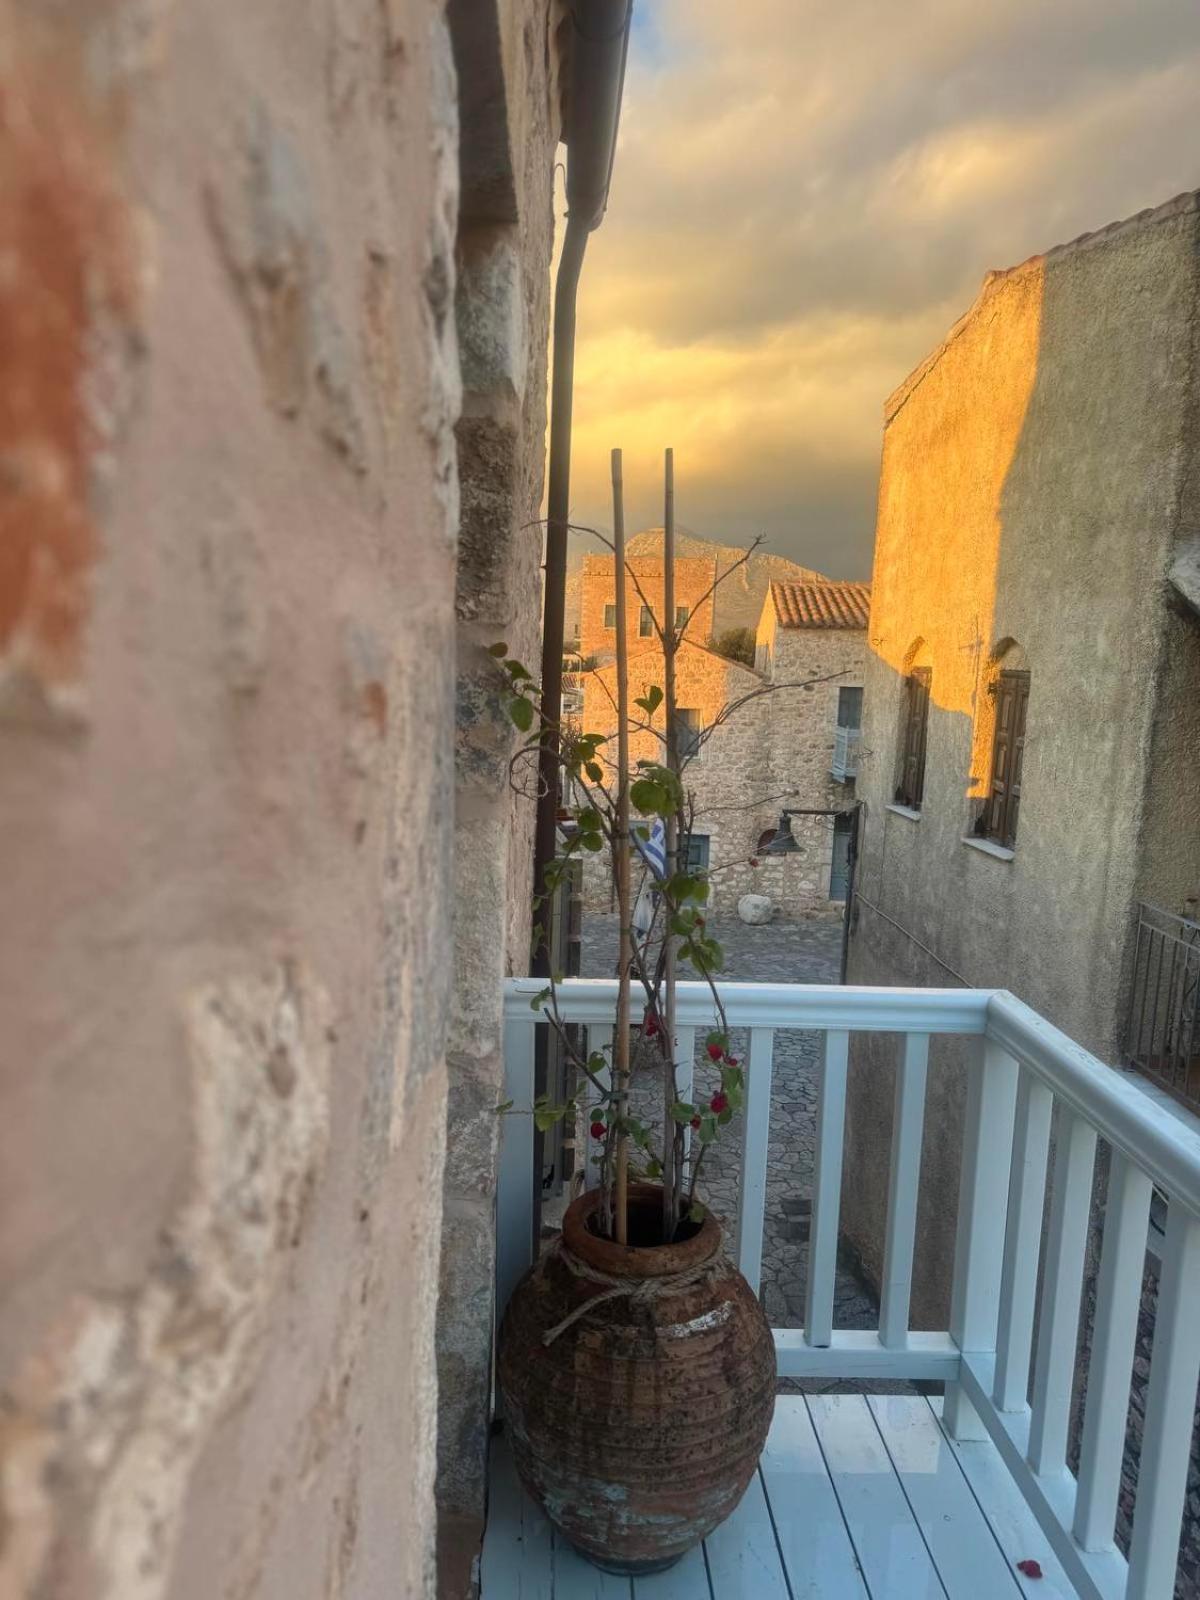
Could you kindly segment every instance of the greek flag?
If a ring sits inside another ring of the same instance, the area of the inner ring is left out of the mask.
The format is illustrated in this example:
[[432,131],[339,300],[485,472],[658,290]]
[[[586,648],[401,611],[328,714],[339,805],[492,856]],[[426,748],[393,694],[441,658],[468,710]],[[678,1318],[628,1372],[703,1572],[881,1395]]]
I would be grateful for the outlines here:
[[633,837],[635,846],[653,875],[660,880],[665,876],[666,859],[665,852],[665,827],[661,818],[656,818],[651,826],[648,839],[643,839],[635,832]]

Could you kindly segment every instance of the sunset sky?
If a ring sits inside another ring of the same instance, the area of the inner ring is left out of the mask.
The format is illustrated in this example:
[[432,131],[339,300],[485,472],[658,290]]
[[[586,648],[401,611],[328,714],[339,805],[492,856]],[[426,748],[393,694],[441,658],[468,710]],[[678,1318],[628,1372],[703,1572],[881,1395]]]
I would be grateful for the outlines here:
[[836,576],[869,577],[883,400],[972,303],[984,274],[1200,185],[1200,5],[1190,0],[910,0],[904,6],[864,0],[638,0],[609,215],[590,245],[581,291],[572,482],[572,520],[610,527],[609,448],[623,446],[630,530],[661,522],[661,447],[676,448],[678,522],[705,536],[736,543],[762,532],[772,548]]

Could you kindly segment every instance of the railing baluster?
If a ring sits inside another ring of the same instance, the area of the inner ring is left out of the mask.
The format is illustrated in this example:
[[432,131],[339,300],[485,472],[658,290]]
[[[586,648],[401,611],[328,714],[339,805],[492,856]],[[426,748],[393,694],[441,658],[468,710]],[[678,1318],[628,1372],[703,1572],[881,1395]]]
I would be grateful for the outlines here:
[[1169,1207],[1161,1269],[1129,1561],[1127,1600],[1163,1600],[1173,1592],[1200,1368],[1200,1222],[1174,1202]]
[[[607,1087],[612,1083],[612,1048],[615,1030],[612,1025],[590,1024],[587,1031],[587,1044],[589,1055],[603,1051],[605,1063],[603,1070],[595,1074],[601,1083]],[[592,1159],[602,1153],[602,1142],[592,1139],[589,1131],[584,1138],[584,1188],[589,1190],[599,1186],[599,1168]]]
[[[992,1039],[984,1039],[982,1049],[968,1070],[950,1327],[950,1332],[961,1351],[988,1352],[995,1348],[1005,1227],[1005,1200],[1008,1192],[1018,1077],[1018,1062]],[[987,1431],[958,1382],[946,1386],[944,1417],[952,1436],[960,1440],[984,1438]]]
[[751,1030],[745,1082],[746,1090],[737,1225],[737,1262],[739,1269],[757,1294],[760,1288],[763,1232],[768,1162],[768,1142],[772,1079],[774,1029],[756,1028]]
[[842,1030],[829,1030],[825,1035],[819,1082],[819,1097],[806,1300],[805,1335],[810,1346],[827,1347],[831,1344],[838,1239],[849,1040],[849,1033]]
[[[680,1101],[690,1103],[694,1092],[695,1039],[696,1029],[692,1027],[682,1027],[676,1029],[675,1058],[675,1072],[676,1086]],[[683,1143],[685,1158],[690,1151],[691,1139],[690,1125],[683,1128]]]
[[898,1065],[895,1086],[887,1220],[880,1316],[880,1340],[885,1347],[902,1349],[907,1346],[915,1231],[918,1199],[929,1048],[929,1034],[915,1033],[906,1035],[902,1060]]
[[1020,1071],[1001,1286],[996,1368],[993,1397],[1000,1411],[1020,1411],[1027,1404],[1040,1249],[1053,1096],[1028,1070]]
[[1059,1102],[1053,1182],[1046,1252],[1043,1299],[1036,1352],[1028,1462],[1038,1474],[1056,1472],[1064,1467],[1074,1371],[1096,1140],[1094,1127]]
[[517,1282],[533,1261],[535,1200],[533,1101],[535,1089],[535,1019],[531,1014],[529,1020],[508,1021],[503,1028],[505,1099],[512,1102],[511,1110],[500,1119],[500,1144],[497,1173],[496,1274],[497,1313],[501,1314]]
[[1119,1489],[1146,1244],[1152,1185],[1147,1175],[1115,1149],[1111,1159],[1080,1459],[1074,1526],[1075,1537],[1085,1551],[1099,1551],[1112,1547]]

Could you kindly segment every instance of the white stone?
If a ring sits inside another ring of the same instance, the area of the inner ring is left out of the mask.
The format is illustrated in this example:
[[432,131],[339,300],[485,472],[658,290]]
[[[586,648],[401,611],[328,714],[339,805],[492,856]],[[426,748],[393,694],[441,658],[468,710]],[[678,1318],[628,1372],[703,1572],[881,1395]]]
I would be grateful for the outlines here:
[[751,925],[765,925],[772,921],[775,909],[773,903],[768,896],[750,893],[743,896],[738,900],[737,909],[739,917],[744,923]]

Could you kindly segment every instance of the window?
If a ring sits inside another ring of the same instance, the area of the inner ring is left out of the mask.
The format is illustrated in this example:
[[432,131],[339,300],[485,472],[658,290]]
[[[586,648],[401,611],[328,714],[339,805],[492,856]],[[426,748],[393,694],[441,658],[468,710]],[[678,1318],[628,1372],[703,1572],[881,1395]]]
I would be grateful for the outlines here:
[[652,614],[649,606],[641,605],[639,616],[639,637],[651,637],[654,631]]
[[708,835],[692,833],[688,838],[687,859],[687,872],[692,873],[708,870],[710,857],[710,839]]
[[681,759],[698,758],[702,747],[701,742],[702,725],[699,710],[678,707],[676,715],[678,750]]
[[853,825],[853,817],[840,813],[834,819],[833,847],[830,872],[829,899],[836,901],[845,901],[849,892],[850,880],[850,853]]
[[995,701],[995,718],[989,791],[977,827],[980,834],[1007,848],[1013,848],[1016,839],[1020,800],[1030,673],[1023,671],[1000,671],[992,691]]
[[863,694],[862,687],[841,686],[839,689],[837,715],[837,726],[845,728],[861,729]]
[[895,794],[896,802],[918,811],[922,806],[925,770],[928,714],[931,683],[931,668],[917,666],[905,679],[903,718],[900,749],[899,778]]
[[676,629],[683,629],[688,623],[690,616],[690,607],[687,605],[677,605],[675,609],[675,625]]
[[607,630],[614,630],[616,625],[616,603],[604,605],[604,628]]

